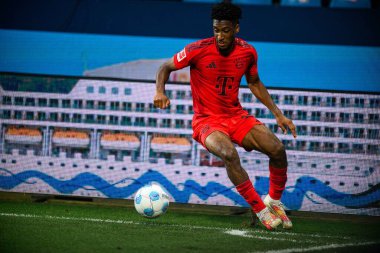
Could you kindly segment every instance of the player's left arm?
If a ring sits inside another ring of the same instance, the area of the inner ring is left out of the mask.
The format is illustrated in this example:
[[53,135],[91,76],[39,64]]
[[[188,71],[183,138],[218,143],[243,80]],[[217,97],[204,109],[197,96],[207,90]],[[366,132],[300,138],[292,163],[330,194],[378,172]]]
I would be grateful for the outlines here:
[[272,112],[276,119],[278,125],[286,135],[287,131],[288,127],[295,139],[296,137],[296,130],[295,126],[292,121],[292,120],[284,116],[282,112],[277,106],[272,99],[268,91],[260,79],[258,74],[252,75],[248,73],[247,72],[246,77],[248,85],[249,88],[255,97],[256,97]]

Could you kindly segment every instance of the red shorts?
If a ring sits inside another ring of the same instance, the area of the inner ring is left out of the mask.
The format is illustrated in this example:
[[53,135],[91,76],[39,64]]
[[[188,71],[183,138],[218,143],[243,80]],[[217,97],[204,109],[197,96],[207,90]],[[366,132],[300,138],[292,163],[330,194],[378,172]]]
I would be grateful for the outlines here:
[[246,112],[235,116],[212,116],[200,117],[194,116],[192,124],[193,130],[193,138],[201,144],[207,149],[205,142],[206,138],[214,131],[219,131],[225,134],[230,137],[231,141],[241,146],[244,138],[251,129],[256,125],[262,125],[263,123],[256,119],[254,116],[250,115]]

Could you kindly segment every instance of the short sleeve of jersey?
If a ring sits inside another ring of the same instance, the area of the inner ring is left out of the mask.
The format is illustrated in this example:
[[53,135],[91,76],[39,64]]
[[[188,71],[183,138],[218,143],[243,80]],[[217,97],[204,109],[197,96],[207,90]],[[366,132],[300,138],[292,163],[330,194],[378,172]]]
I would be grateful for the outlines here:
[[186,46],[184,49],[173,56],[174,65],[175,65],[177,69],[181,69],[190,65],[192,60],[199,50],[191,50],[191,47],[194,43]]
[[257,62],[258,64],[258,58],[257,53],[255,49],[255,48],[252,47],[250,50],[253,56],[252,57],[251,63],[248,69],[247,70],[247,74],[248,74],[252,76],[256,76],[258,73],[258,67]]

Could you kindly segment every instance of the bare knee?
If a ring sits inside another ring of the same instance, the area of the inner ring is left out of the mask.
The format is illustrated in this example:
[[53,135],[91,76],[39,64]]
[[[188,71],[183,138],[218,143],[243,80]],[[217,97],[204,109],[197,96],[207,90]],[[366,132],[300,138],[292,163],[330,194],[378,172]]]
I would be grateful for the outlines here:
[[269,154],[270,160],[271,158],[272,163],[274,162],[279,167],[287,167],[287,158],[286,153],[285,146],[280,142],[272,148]]
[[285,148],[284,144],[282,144],[281,142],[276,145],[275,146],[272,152],[274,157],[280,158],[284,156],[285,156],[286,152],[285,153]]
[[239,161],[239,157],[237,152],[235,148],[231,147],[233,148],[222,148],[220,151],[220,158],[226,163],[233,163],[237,161]]

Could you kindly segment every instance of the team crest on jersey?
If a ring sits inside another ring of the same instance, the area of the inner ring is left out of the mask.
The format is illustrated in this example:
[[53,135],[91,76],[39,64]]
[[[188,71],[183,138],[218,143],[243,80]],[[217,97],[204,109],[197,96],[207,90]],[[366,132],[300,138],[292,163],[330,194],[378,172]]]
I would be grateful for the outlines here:
[[185,57],[186,59],[186,52],[185,47],[183,50],[178,53],[177,54],[177,61],[179,62],[183,60]]

